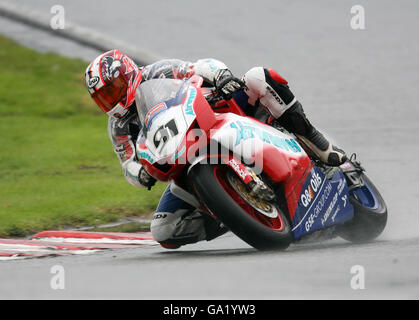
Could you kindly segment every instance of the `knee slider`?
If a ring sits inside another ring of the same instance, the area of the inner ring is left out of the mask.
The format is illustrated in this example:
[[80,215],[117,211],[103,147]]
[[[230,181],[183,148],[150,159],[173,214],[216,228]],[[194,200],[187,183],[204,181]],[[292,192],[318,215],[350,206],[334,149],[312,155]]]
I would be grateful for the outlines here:
[[169,239],[173,236],[176,231],[177,224],[181,221],[182,217],[186,210],[180,210],[174,213],[166,212],[156,212],[153,217],[150,228],[154,239],[159,242],[161,242]]

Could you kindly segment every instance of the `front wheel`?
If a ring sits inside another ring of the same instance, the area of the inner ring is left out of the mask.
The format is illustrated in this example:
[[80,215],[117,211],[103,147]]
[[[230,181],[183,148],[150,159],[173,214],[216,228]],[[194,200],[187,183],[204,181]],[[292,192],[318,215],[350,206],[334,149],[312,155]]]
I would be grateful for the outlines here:
[[346,240],[357,243],[370,241],[378,237],[385,228],[387,220],[387,208],[384,200],[377,189],[369,178],[365,174],[361,174],[361,178],[364,182],[363,186],[355,188],[349,192],[350,197],[350,201],[354,208],[354,218],[350,221],[342,226],[339,231],[339,235]]
[[245,185],[229,167],[224,165],[220,165],[198,164],[192,168],[189,175],[196,193],[205,206],[235,234],[250,245],[259,250],[284,249],[288,247],[293,238],[288,220],[278,205],[270,203],[266,201],[254,198],[248,191]]

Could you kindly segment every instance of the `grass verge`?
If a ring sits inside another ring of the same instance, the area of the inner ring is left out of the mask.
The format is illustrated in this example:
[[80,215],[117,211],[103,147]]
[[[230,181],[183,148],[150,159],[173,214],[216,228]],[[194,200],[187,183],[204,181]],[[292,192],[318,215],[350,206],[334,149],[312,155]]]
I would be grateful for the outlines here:
[[133,187],[124,179],[120,165],[107,134],[107,117],[92,102],[84,86],[84,73],[87,63],[77,59],[68,59],[52,53],[43,54],[21,46],[6,38],[0,36],[0,237],[10,237],[23,236],[47,229],[60,229],[107,223],[129,216],[145,216],[155,208],[166,184],[159,183],[150,191]]

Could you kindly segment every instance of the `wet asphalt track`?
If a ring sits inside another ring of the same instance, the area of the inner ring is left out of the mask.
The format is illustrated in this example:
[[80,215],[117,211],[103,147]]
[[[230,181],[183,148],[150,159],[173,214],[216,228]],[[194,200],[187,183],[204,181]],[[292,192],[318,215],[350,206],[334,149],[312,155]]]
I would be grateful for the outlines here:
[[[64,4],[67,19],[133,43],[164,56],[193,60],[202,57],[216,57],[228,64],[237,75],[256,65],[276,68],[289,82],[313,123],[335,139],[348,152],[356,152],[387,202],[389,213],[388,228],[376,242],[362,245],[351,245],[339,240],[320,244],[292,246],[284,253],[257,253],[231,234],[212,242],[195,244],[176,251],[166,251],[157,247],[142,248],[85,256],[4,262],[0,263],[0,298],[246,298],[250,299],[311,298],[419,298],[419,217],[417,213],[419,190],[417,159],[419,152],[418,125],[419,71],[419,3],[415,1],[356,1],[366,9],[366,31],[353,31],[350,27],[352,1],[238,1],[213,1],[213,5],[183,0],[139,3],[133,0],[120,1],[127,10],[114,10],[115,2],[73,0],[69,1],[44,0],[36,2],[36,9],[47,12],[53,4]],[[56,292],[50,288],[50,267],[56,264],[64,265],[66,272],[66,290]],[[366,272],[366,289],[354,291],[350,286],[352,265],[364,265]],[[25,43],[40,49],[59,49],[56,41],[49,36],[39,34]],[[23,39],[6,21],[0,19],[1,32]],[[95,53],[88,50],[77,53],[89,60]],[[35,7],[32,0],[13,0],[24,5]],[[114,21],[118,22],[113,28],[109,24]]]

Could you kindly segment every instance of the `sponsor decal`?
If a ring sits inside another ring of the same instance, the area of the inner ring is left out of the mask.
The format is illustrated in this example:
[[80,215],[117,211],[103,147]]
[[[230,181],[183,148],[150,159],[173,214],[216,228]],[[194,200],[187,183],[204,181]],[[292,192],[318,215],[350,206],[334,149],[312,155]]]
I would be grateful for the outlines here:
[[97,76],[90,78],[88,82],[88,88],[90,88],[90,89],[95,87],[98,83],[100,78]]
[[163,219],[167,217],[167,214],[161,214],[159,213],[154,215],[154,220],[161,219]]
[[304,190],[300,198],[301,201],[304,207],[307,207],[315,196],[319,190],[323,180],[319,174],[313,171],[312,172],[310,182],[307,189]]
[[188,97],[185,109],[186,114],[190,115],[195,116],[195,113],[193,108],[193,104],[196,97],[197,92],[195,88],[194,87],[190,87],[189,92],[189,97]]
[[153,164],[155,160],[147,153],[143,151],[139,151],[138,150],[137,155],[139,159],[143,159],[147,161],[151,164]]
[[314,167],[305,182],[302,191],[296,211],[292,221],[293,226],[292,231],[295,238],[298,239],[314,231],[350,220],[353,216],[353,208],[348,199],[348,189],[344,175],[340,171],[336,171],[331,179],[327,179],[324,173],[316,167]]
[[266,88],[280,105],[284,105],[284,103],[278,94],[269,86],[266,87]]
[[236,129],[236,140],[235,144],[236,146],[241,143],[241,141],[253,138],[257,138],[262,141],[275,146],[286,151],[297,153],[303,152],[298,143],[292,138],[286,139],[272,134],[258,127],[254,127],[254,126],[245,122],[237,121],[230,124],[232,128]]
[[[335,193],[333,197],[329,206],[324,213],[322,218],[321,221],[322,225],[324,226],[330,215],[333,209],[335,208],[337,200],[338,200],[338,193]],[[317,216],[319,215],[321,211],[320,210],[317,212]],[[327,195],[329,196],[330,195],[330,191]],[[309,229],[307,230],[306,228],[306,231],[310,231]]]
[[326,187],[318,203],[314,208],[313,212],[309,215],[307,220],[305,224],[305,232],[309,232],[312,227],[314,223],[321,213],[324,207],[326,202],[328,199],[332,189],[330,182]]
[[347,203],[348,197],[346,194],[345,196],[341,198],[344,203],[344,206],[345,208]]
[[240,177],[243,181],[245,181],[248,174],[248,172],[242,168],[240,166],[235,159],[231,159],[229,162],[230,165],[233,169]]

